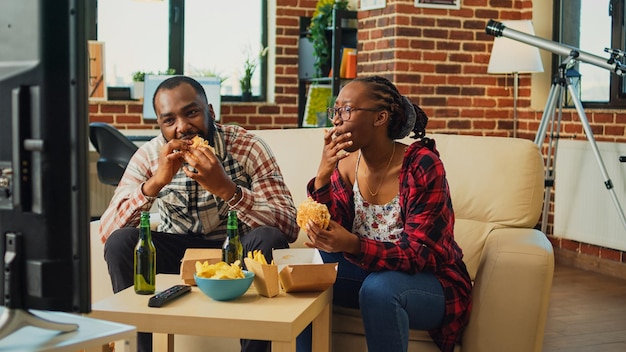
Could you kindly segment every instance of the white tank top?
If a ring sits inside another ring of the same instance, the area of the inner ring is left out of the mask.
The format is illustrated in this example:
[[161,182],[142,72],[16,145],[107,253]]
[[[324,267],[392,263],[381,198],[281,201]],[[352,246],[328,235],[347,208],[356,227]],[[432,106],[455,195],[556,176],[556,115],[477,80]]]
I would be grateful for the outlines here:
[[360,192],[358,185],[358,167],[360,162],[361,154],[359,153],[357,160],[355,174],[355,181],[353,186],[355,209],[355,215],[353,223],[353,231],[358,235],[363,237],[385,242],[394,242],[398,240],[403,229],[403,224],[400,217],[400,212],[399,197],[397,194],[389,203],[380,205],[370,203],[365,200]]

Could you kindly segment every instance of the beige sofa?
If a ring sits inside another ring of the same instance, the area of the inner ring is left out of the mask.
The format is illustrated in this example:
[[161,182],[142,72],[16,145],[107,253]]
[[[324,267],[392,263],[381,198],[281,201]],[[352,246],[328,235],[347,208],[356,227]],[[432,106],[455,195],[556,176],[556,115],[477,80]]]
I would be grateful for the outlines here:
[[[454,350],[464,352],[541,351],[554,266],[553,250],[545,235],[534,228],[540,215],[543,198],[543,163],[538,148],[529,140],[498,137],[484,137],[436,134],[429,136],[435,139],[447,172],[456,216],[455,235],[464,252],[464,259],[474,283],[472,312],[469,325],[465,331],[462,344]],[[297,206],[306,197],[305,184],[316,172],[322,147],[323,129],[255,130],[274,151]],[[362,325],[357,311],[334,307],[332,343],[334,351],[366,351]],[[95,222],[92,227],[92,251],[93,299],[97,300],[112,293],[102,255],[102,246],[99,242]],[[176,347],[187,352],[196,348],[203,351],[210,342],[214,351],[238,351],[238,342],[217,339],[207,342],[204,338],[189,337],[187,342],[184,338],[176,338]],[[425,331],[411,331],[409,351],[438,351]],[[305,235],[301,235],[295,246],[301,246]],[[411,143],[413,139],[406,139],[405,143]]]

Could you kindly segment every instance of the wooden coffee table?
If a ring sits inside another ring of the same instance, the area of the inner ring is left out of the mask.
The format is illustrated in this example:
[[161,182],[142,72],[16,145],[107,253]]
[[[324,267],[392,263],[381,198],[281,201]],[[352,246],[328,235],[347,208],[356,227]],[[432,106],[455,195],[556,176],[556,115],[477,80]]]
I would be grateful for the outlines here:
[[[284,293],[272,298],[259,296],[253,285],[244,295],[235,300],[222,302],[212,300],[201,292],[194,285],[192,292],[160,308],[147,307],[149,296],[135,294],[132,287],[100,301],[93,303],[90,317],[137,326],[137,331],[167,334],[166,350],[172,351],[174,334],[224,337],[263,340],[271,340],[272,352],[296,352],[296,338],[308,324],[313,323],[313,352],[325,352],[330,350],[332,287],[322,292]],[[158,292],[177,284],[183,283],[179,276],[159,274],[156,278]],[[163,341],[155,335],[155,350],[165,347],[157,345]]]

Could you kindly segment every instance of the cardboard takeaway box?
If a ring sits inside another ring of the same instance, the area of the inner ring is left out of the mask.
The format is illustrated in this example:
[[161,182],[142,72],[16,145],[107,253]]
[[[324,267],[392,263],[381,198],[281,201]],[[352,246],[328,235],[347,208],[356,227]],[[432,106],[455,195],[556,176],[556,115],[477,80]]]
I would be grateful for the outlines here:
[[[273,249],[273,257],[276,265],[263,265],[248,258],[244,258],[247,268],[255,273],[254,283],[258,293],[266,297],[273,297],[278,295],[280,291],[279,281],[285,292],[323,291],[333,285],[336,279],[337,271],[337,263],[324,263],[318,250],[311,248],[294,248],[290,249]],[[195,265],[197,261],[213,264],[221,261],[221,249],[188,248],[181,262],[181,278],[185,284],[196,285],[194,278]]]
[[207,261],[210,265],[221,261],[222,257],[221,249],[190,248],[188,247],[181,262],[180,272],[181,278],[186,285],[196,285],[194,277],[194,273],[196,272],[195,263],[198,261],[203,262]]
[[280,292],[279,279],[278,274],[277,265],[273,264],[263,264],[249,257],[245,257],[244,260],[247,270],[253,271],[255,275],[253,283],[256,289],[259,294],[265,297],[276,297]]
[[288,249],[277,249],[273,250],[273,258],[278,270],[280,280],[285,292],[294,292],[321,291],[325,290],[334,284],[337,276],[337,263],[324,263],[318,250],[313,248],[292,248]]

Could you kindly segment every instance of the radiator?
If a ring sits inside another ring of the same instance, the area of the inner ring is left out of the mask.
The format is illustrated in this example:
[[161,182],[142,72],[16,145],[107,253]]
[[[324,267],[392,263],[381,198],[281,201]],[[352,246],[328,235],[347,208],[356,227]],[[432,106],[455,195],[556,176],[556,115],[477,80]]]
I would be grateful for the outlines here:
[[97,172],[96,162],[98,157],[97,153],[92,151],[89,158],[89,178],[88,176],[90,195],[89,193],[90,207],[90,216],[93,218],[100,217],[108,205],[112,197],[116,187],[99,182]]
[[[611,193],[604,185],[605,178],[588,141],[559,140],[557,151],[555,169],[554,234],[555,236],[618,250],[626,251],[626,230],[621,220],[621,216],[613,200]],[[626,164],[619,161],[619,156],[626,156],[626,144],[622,143],[596,142],[609,178],[613,184],[616,196],[623,210],[626,206]]]

